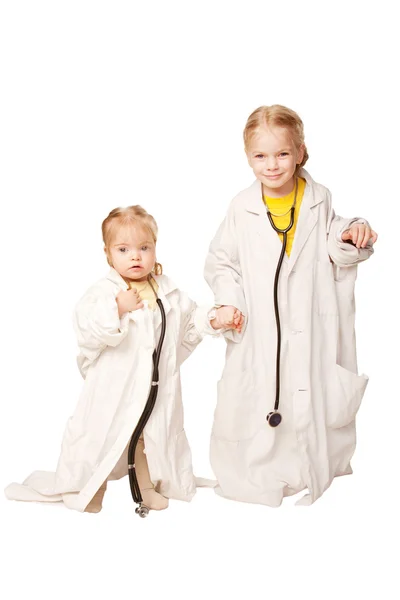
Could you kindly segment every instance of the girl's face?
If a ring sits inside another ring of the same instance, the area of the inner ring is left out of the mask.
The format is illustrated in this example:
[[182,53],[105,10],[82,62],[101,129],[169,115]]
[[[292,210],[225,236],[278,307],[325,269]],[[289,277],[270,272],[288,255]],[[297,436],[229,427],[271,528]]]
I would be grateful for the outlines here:
[[105,249],[112,265],[123,278],[136,281],[144,281],[152,270],[156,261],[156,247],[149,230],[142,226],[132,226],[122,227],[118,229],[109,247]]
[[272,128],[261,127],[252,138],[246,152],[249,164],[253,170],[256,177],[262,182],[263,188],[263,193],[268,196],[277,197],[289,194],[292,190],[294,186],[294,175],[297,165],[301,163],[304,155],[304,146],[297,150],[293,142],[285,129],[281,127],[270,127]]

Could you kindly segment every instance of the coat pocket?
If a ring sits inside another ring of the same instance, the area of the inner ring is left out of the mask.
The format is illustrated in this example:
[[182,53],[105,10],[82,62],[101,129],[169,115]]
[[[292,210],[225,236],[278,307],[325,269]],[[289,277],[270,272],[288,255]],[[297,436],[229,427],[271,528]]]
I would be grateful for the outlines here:
[[346,426],[354,420],[361,403],[368,381],[368,377],[364,374],[358,375],[344,368],[338,364],[336,364],[333,378],[329,384],[329,388],[327,410],[327,426],[331,428],[338,428]]
[[253,374],[253,370],[248,370],[233,374],[225,374],[223,378],[217,384],[218,399],[214,415],[214,420],[212,432],[215,437],[229,441],[238,441],[252,438],[265,423],[265,415],[261,413],[263,405],[263,392],[262,387],[257,385]]
[[324,261],[317,261],[314,266],[314,289],[313,300],[315,312],[320,315],[336,316],[338,312],[333,266],[328,260]]
[[348,267],[340,267],[335,264],[332,265],[333,275],[335,283],[347,283],[350,287],[354,287],[357,277],[357,265],[352,266]]

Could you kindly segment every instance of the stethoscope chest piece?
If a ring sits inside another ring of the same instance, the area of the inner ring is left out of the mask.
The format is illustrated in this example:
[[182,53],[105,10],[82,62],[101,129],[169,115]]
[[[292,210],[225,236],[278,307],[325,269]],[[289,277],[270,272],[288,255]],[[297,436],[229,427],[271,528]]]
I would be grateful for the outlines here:
[[149,509],[147,506],[143,505],[138,505],[140,506],[136,507],[135,512],[137,514],[142,518],[146,518],[147,517],[149,513]]
[[271,427],[276,427],[281,423],[282,419],[282,418],[281,414],[277,411],[272,411],[267,415],[266,419],[268,423]]

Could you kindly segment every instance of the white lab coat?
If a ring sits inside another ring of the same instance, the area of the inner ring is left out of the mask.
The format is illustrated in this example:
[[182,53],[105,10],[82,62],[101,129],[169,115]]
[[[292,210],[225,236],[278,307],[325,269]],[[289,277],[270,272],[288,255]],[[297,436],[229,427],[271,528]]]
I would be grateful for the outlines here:
[[[155,312],[148,308],[146,300],[144,308],[125,314],[120,320],[115,298],[119,291],[128,289],[127,284],[115,270],[111,269],[107,277],[94,284],[79,301],[74,312],[74,324],[80,350],[78,365],[85,382],[76,410],[67,423],[56,473],[37,471],[27,478],[22,485],[13,483],[4,491],[9,499],[31,501],[62,501],[70,508],[83,511],[105,479],[117,479],[127,474],[127,446],[149,395],[152,370],[152,357],[161,329],[161,314],[157,306]],[[189,501],[195,493],[196,484],[192,468],[191,453],[183,426],[183,412],[181,394],[180,366],[200,342],[205,333],[216,334],[209,324],[207,316],[210,307],[199,307],[166,276],[154,276],[159,286],[158,293],[166,313],[167,327],[159,365],[159,389],[156,404],[144,431],[146,453],[151,479],[157,490],[166,497]]]
[[242,335],[232,330],[224,334],[227,341],[225,368],[218,384],[218,397],[211,438],[211,463],[218,482],[215,490],[221,497],[279,507],[284,497],[308,488],[308,493],[299,500],[298,504],[311,504],[328,488],[335,476],[351,473],[350,461],[356,445],[355,418],[369,378],[357,373],[354,321],[355,317],[354,290],[358,263],[368,258],[373,251],[371,241],[364,250],[341,241],[341,233],[355,222],[367,223],[364,219],[343,219],[333,213],[330,190],[316,183],[303,168],[299,174],[307,181],[290,258],[285,254],[280,275],[278,296],[282,334],[280,411],[284,420],[277,428],[270,427],[265,418],[274,407],[275,398],[277,334],[273,298],[274,277],[282,246],[280,238],[270,225],[262,198],[261,183],[257,180],[233,199],[226,216],[210,246],[205,268],[205,278],[214,292],[216,305],[233,305],[244,313],[246,320]]

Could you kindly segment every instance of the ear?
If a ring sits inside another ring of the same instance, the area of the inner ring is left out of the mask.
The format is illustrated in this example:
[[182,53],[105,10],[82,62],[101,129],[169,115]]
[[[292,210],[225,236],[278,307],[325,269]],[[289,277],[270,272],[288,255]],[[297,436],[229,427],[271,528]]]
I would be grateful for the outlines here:
[[305,146],[306,145],[302,144],[299,149],[297,153],[297,158],[296,163],[299,164],[303,161],[305,149]]

